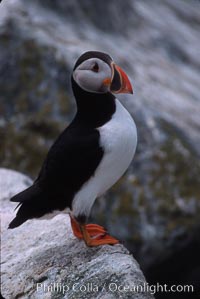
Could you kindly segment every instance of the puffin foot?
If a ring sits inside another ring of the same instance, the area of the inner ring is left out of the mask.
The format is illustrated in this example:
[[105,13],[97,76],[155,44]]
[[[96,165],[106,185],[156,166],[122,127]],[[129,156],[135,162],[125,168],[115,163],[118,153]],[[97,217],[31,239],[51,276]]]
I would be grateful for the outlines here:
[[84,240],[86,245],[90,247],[94,247],[96,246],[109,244],[107,245],[113,245],[118,243],[120,242],[116,239],[107,234],[106,232],[102,234],[98,234],[93,236],[90,235],[87,229],[87,226],[85,225],[80,225],[80,227],[83,237]]
[[[105,235],[107,232],[104,227],[101,226],[96,224],[86,224],[85,227],[88,232],[90,236],[95,237],[97,237]],[[83,235],[80,228],[80,224],[70,215],[71,224],[72,230],[75,236],[80,239],[83,239]]]
[[113,245],[119,243],[119,241],[109,235],[108,234],[106,230],[102,226],[95,224],[80,224],[70,215],[72,229],[75,236],[80,239],[84,239],[85,242],[87,246],[91,247],[96,246],[108,244]]

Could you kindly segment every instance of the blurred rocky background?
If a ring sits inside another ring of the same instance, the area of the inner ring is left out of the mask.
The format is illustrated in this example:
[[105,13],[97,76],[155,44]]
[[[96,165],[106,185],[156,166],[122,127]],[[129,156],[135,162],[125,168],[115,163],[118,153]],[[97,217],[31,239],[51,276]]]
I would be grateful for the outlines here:
[[[134,87],[134,96],[122,96],[123,103],[134,117],[138,130],[138,147],[134,161],[125,176],[105,195],[105,199],[98,200],[94,206],[92,218],[107,227],[111,233],[123,241],[139,262],[149,283],[186,284],[193,284],[196,291],[200,291],[200,233],[200,98],[200,2],[196,0],[151,0],[111,0],[107,1],[77,0],[64,1],[60,0],[3,0],[0,5],[0,166],[10,168],[23,172],[34,179],[49,148],[56,137],[70,122],[75,112],[75,106],[70,84],[70,76],[75,60],[86,50],[99,50],[109,53],[119,65],[123,67],[129,75]],[[170,293],[170,298],[197,298],[197,293]],[[169,298],[168,294],[159,292],[155,298]]]

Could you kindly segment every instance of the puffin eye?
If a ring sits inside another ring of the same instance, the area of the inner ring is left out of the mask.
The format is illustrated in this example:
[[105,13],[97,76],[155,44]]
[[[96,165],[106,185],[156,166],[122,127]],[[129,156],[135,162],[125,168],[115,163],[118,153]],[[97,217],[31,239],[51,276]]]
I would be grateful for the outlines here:
[[92,67],[92,71],[94,72],[98,72],[99,70],[99,66],[97,62],[95,62]]

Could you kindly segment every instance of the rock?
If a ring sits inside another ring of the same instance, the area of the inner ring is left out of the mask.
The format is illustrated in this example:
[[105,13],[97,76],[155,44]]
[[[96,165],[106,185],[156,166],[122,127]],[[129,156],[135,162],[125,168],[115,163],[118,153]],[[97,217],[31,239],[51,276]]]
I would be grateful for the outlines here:
[[146,282],[138,264],[123,245],[105,246],[94,248],[89,248],[85,246],[84,242],[76,239],[72,234],[68,215],[59,215],[50,220],[34,220],[28,221],[17,229],[11,230],[7,230],[8,223],[13,217],[15,213],[13,209],[17,204],[9,202],[9,197],[26,187],[32,182],[29,178],[15,171],[4,169],[0,169],[0,188],[2,191],[0,200],[3,205],[1,210],[2,220],[2,251],[1,255],[2,269],[2,294],[6,299],[21,298],[45,299],[50,298],[110,298],[131,298],[146,299],[154,297],[149,293],[134,292],[134,286],[144,286]]
[[[178,259],[185,250],[199,238],[198,230],[200,225],[200,137],[199,62],[200,2],[195,0],[186,1],[180,0],[165,0],[161,1],[131,0],[103,0],[94,5],[92,0],[63,1],[59,0],[30,1],[20,0],[3,0],[0,5],[0,143],[0,162],[3,167],[11,168],[27,174],[35,178],[48,149],[57,136],[72,118],[74,111],[74,101],[71,95],[70,76],[74,62],[82,52],[93,49],[108,52],[120,66],[124,68],[133,82],[134,94],[121,99],[135,119],[138,131],[138,147],[133,163],[124,177],[106,195],[106,200],[99,200],[94,207],[93,214],[99,223],[107,227],[111,233],[126,241],[126,245],[138,260],[145,273],[150,272],[152,277],[153,268],[157,273],[157,264],[162,265],[155,281],[159,281],[161,277],[165,278],[166,268],[172,264],[168,262],[174,256],[173,268],[180,269]],[[186,271],[187,275],[191,264],[198,264],[198,255],[192,254],[189,248]],[[168,276],[172,281],[182,274],[177,272]]]

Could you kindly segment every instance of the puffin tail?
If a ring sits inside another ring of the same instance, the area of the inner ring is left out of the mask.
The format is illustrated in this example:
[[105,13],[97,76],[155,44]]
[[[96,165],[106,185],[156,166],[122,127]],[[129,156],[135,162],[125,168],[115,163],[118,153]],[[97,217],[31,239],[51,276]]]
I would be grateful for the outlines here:
[[16,216],[10,223],[8,227],[8,229],[12,229],[17,227],[24,223],[24,222],[28,220],[28,219]]
[[7,228],[12,229],[19,226],[23,223],[29,219],[36,217],[37,217],[37,211],[38,203],[43,198],[41,190],[37,184],[33,184],[33,185],[21,192],[17,194],[10,199],[10,201],[15,202],[19,202],[19,203],[15,209],[19,208],[17,212],[16,216],[11,222]]

